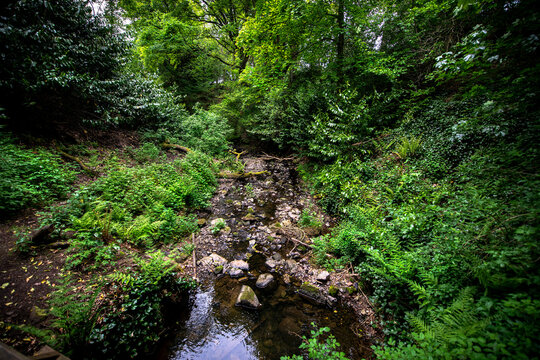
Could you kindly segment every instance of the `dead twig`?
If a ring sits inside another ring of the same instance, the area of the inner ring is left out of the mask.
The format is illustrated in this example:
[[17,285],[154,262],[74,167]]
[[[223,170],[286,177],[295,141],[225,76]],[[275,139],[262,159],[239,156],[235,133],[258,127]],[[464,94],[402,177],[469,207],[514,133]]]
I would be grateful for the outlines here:
[[248,177],[264,175],[270,174],[269,172],[265,170],[266,171],[241,173],[220,172],[218,174],[219,179],[220,178],[237,179],[248,178]]
[[272,160],[283,161],[287,161],[294,160],[295,158],[294,156],[282,158],[270,155],[264,152],[263,151],[264,156],[258,158],[265,160]]

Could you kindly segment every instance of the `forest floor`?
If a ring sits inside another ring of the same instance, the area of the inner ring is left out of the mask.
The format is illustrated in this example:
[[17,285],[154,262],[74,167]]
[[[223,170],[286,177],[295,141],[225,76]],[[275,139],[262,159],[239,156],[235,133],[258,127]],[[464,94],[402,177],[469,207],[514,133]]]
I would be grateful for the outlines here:
[[[216,277],[230,276],[238,285],[260,274],[256,271],[248,271],[234,274],[233,260],[249,261],[253,254],[262,255],[267,271],[277,276],[289,290],[295,293],[300,292],[304,284],[310,284],[317,293],[305,294],[307,299],[323,307],[344,306],[352,310],[357,320],[353,329],[346,329],[362,338],[362,356],[370,355],[369,345],[383,336],[372,325],[377,322],[376,314],[367,296],[360,288],[361,279],[348,268],[328,273],[315,264],[311,239],[329,232],[334,223],[333,219],[323,213],[296,173],[297,160],[291,157],[283,158],[251,151],[238,160],[244,162],[244,173],[256,172],[262,175],[243,178],[221,178],[210,208],[198,212],[200,231],[188,240],[195,242],[195,256],[186,258],[182,264],[185,274],[195,277],[202,283]],[[68,251],[64,243],[47,243],[32,247],[28,255],[23,256],[16,251],[17,231],[24,228],[38,229],[39,223],[39,209],[28,209],[10,219],[4,219],[0,224],[0,315],[0,341],[30,355],[43,345],[38,338],[15,329],[13,325],[28,325],[38,328],[47,328],[50,324],[48,298],[57,285],[60,271],[63,267]],[[108,157],[112,152],[121,153],[124,148],[139,144],[135,133],[114,133],[110,136],[97,133],[97,141],[88,142],[88,138],[96,139],[96,134],[69,135],[81,143],[91,144],[94,161]],[[207,260],[212,253],[227,259],[227,263],[219,272]],[[93,274],[88,272],[76,275],[80,284],[77,291],[85,291],[85,283]],[[89,175],[80,175],[77,184],[83,184],[93,180]],[[171,151],[167,156],[169,160],[181,155]],[[215,229],[218,222],[224,222],[222,229]],[[82,161],[89,162],[90,158],[81,157]],[[163,249],[166,254],[171,247]]]

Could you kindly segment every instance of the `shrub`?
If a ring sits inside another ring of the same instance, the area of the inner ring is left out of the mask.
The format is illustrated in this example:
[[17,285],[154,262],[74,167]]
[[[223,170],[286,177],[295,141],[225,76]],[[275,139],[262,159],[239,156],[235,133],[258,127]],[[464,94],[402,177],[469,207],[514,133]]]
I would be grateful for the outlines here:
[[182,132],[178,135],[181,144],[209,155],[220,155],[226,152],[229,146],[228,139],[231,135],[232,131],[226,119],[213,112],[198,109],[195,113],[184,120],[181,125]]
[[113,309],[100,319],[91,333],[90,340],[95,352],[109,357],[132,358],[143,355],[151,351],[159,339],[159,335],[164,326],[164,321],[161,310],[167,299],[171,300],[178,299],[184,291],[194,286],[193,282],[183,279],[176,274],[175,266],[170,260],[166,259],[162,252],[157,251],[149,254],[148,259],[138,259],[137,267],[129,271],[115,273],[110,276],[115,288],[119,290],[121,295],[112,305]]
[[15,212],[29,206],[43,205],[54,200],[66,196],[74,179],[75,172],[60,162],[59,157],[45,150],[39,149],[27,150],[12,143],[5,135],[0,135],[0,150],[2,154],[2,161],[0,161],[0,214],[6,214]]
[[154,162],[160,159],[161,152],[159,148],[153,143],[145,142],[141,147],[137,149],[133,148],[128,148],[128,151],[133,158],[138,162],[142,164],[145,163]]
[[309,227],[318,229],[322,228],[322,223],[318,216],[316,212],[309,208],[304,208],[301,213],[299,218],[298,225],[305,228]]
[[[302,337],[303,341],[299,348],[306,351],[308,359],[317,360],[347,360],[344,353],[336,350],[340,345],[333,335],[329,335],[323,343],[319,338],[325,333],[330,332],[330,329],[326,327],[311,330],[311,336],[309,339],[304,336]],[[306,357],[295,355],[291,357],[287,356],[281,357],[281,360],[302,360]],[[315,327],[314,323],[310,324]]]

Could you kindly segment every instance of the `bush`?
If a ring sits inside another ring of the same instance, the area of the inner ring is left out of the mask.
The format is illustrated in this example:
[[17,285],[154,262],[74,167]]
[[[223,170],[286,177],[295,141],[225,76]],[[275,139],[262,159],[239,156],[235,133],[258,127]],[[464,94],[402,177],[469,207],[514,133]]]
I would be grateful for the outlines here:
[[[482,115],[462,123],[461,117],[475,112],[470,108],[479,102],[446,102],[430,101],[426,107],[393,132],[396,138],[417,139],[422,135],[422,151],[408,157],[406,162],[396,161],[389,146],[380,147],[374,158],[361,160],[360,154],[337,160],[329,165],[304,165],[301,170],[327,209],[341,215],[342,223],[329,234],[314,241],[316,258],[326,266],[340,266],[347,262],[355,263],[356,269],[372,286],[372,299],[378,306],[383,319],[381,324],[388,340],[387,347],[376,349],[380,358],[499,358],[503,357],[528,358],[538,350],[533,339],[539,331],[530,328],[540,313],[534,306],[534,293],[540,286],[540,276],[535,265],[540,249],[534,239],[538,232],[538,212],[540,197],[533,190],[539,182],[527,169],[537,168],[538,157],[532,137],[534,132],[526,121],[514,126],[513,135],[496,135],[488,125],[491,120]],[[514,312],[515,306],[522,306],[527,316]],[[328,261],[325,252],[334,253],[338,258]],[[405,148],[410,155],[410,141],[406,142]],[[520,335],[509,336],[514,330]]]
[[175,266],[170,260],[166,259],[162,252],[157,251],[150,254],[148,259],[138,259],[137,267],[128,271],[115,273],[110,276],[115,288],[119,291],[121,296],[112,303],[112,309],[98,321],[90,336],[90,342],[97,356],[128,358],[134,358],[150,352],[159,340],[159,335],[164,327],[164,321],[161,310],[167,300],[178,300],[185,290],[193,287],[194,283],[179,277],[176,273]]
[[2,134],[0,138],[0,150],[2,154],[2,161],[0,161],[0,214],[10,214],[30,206],[43,205],[60,198],[66,196],[75,177],[75,172],[60,162],[59,157],[45,150],[39,149],[27,150],[14,144]]
[[220,155],[226,152],[229,146],[228,139],[233,133],[226,119],[213,112],[198,109],[195,113],[184,120],[181,125],[182,132],[178,135],[181,144],[190,148],[200,151],[209,155]]
[[[340,345],[333,335],[329,335],[323,343],[319,338],[325,333],[330,332],[330,328],[322,327],[311,331],[311,338],[302,337],[303,341],[299,348],[307,352],[307,359],[318,360],[347,360],[344,353],[336,350]],[[306,357],[295,355],[291,357],[286,356],[281,358],[281,360],[302,360]],[[314,322],[311,326],[315,327]]]
[[145,142],[139,149],[133,148],[128,148],[128,152],[133,158],[135,160],[139,163],[143,164],[145,163],[154,162],[164,158],[160,156],[162,151],[153,143]]
[[95,111],[92,93],[105,91],[102,81],[112,77],[121,64],[121,59],[127,49],[124,37],[109,20],[114,17],[110,7],[105,13],[93,15],[91,8],[85,0],[31,1],[16,0],[2,6],[3,16],[0,20],[0,56],[4,59],[0,74],[0,89],[4,95],[3,101],[13,125],[29,124],[34,127],[52,123],[59,118],[75,120]]
[[223,155],[229,147],[229,138],[232,134],[232,130],[226,119],[213,112],[197,109],[195,113],[191,115],[184,114],[174,119],[168,120],[161,123],[158,128],[149,127],[143,134],[143,139],[159,143],[168,142],[181,145],[200,152],[213,156]]

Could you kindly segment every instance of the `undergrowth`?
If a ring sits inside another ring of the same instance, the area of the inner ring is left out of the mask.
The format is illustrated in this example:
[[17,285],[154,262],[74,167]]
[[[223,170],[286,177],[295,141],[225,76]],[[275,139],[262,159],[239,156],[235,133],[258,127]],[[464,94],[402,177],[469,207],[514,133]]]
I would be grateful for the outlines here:
[[217,184],[216,177],[216,169],[211,158],[201,153],[192,151],[183,159],[172,162],[152,163],[131,168],[120,166],[94,182],[83,186],[68,199],[67,204],[52,208],[44,214],[42,225],[54,225],[56,236],[71,234],[71,245],[66,264],[69,268],[95,268],[113,264],[123,242],[142,249],[150,249],[159,245],[175,243],[198,229],[196,219],[190,212],[195,209],[207,207]]
[[[342,222],[331,233],[315,240],[314,246],[318,261],[329,268],[341,267],[351,263],[370,285],[373,300],[380,310],[386,346],[376,348],[377,357],[393,359],[414,358],[529,358],[540,350],[534,339],[540,335],[536,323],[540,316],[539,303],[535,296],[540,286],[540,276],[536,262],[540,253],[538,242],[540,198],[536,190],[540,184],[536,173],[538,158],[534,140],[537,130],[534,125],[517,119],[507,125],[512,136],[491,131],[491,118],[482,113],[484,106],[480,100],[480,119],[469,120],[465,126],[459,112],[472,114],[471,107],[463,107],[461,102],[442,103],[436,100],[419,108],[401,127],[380,137],[383,141],[369,154],[344,154],[333,163],[304,165],[301,170],[327,210],[341,216]],[[336,259],[323,256],[327,252],[335,255]],[[392,144],[398,143],[394,153]]]
[[2,156],[0,163],[0,215],[12,214],[25,208],[33,206],[41,206],[66,196],[75,178],[75,171],[61,162],[58,156],[40,148],[28,149],[18,145],[5,133],[0,133],[0,152]]

